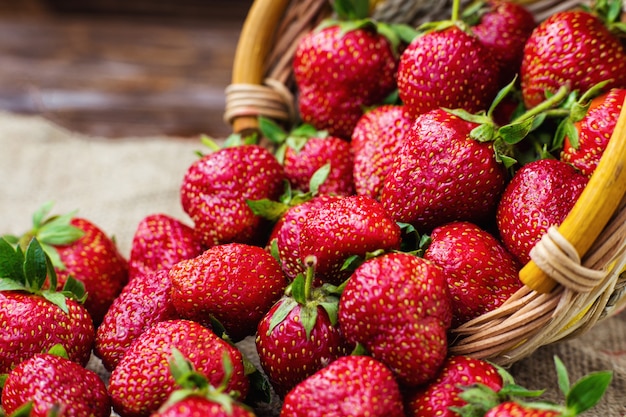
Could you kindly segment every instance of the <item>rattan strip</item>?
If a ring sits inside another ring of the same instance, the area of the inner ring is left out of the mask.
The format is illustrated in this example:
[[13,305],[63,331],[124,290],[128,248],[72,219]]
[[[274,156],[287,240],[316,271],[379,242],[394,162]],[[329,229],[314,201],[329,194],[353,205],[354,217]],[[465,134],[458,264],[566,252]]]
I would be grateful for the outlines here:
[[296,113],[293,95],[283,84],[274,80],[266,79],[264,85],[242,84],[231,84],[226,88],[227,106],[224,114],[224,118],[227,123],[231,123],[233,119],[243,116],[263,116],[291,124],[295,121]]

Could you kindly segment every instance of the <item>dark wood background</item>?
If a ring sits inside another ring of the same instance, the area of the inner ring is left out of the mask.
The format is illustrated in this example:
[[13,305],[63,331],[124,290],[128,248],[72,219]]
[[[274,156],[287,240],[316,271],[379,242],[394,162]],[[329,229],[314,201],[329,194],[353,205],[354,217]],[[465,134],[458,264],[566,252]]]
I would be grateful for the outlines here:
[[196,136],[200,134],[222,137],[230,133],[230,128],[222,120],[224,105],[224,89],[230,82],[232,63],[240,29],[253,0],[0,0],[0,110],[26,114],[40,114],[66,128],[91,135],[110,137],[165,135],[180,136]]

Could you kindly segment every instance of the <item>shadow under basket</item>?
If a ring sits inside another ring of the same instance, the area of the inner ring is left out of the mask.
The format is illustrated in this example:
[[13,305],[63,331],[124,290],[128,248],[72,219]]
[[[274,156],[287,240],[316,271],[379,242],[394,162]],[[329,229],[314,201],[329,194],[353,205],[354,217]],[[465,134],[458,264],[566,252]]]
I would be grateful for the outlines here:
[[[563,223],[558,228],[553,226],[531,252],[531,261],[521,269],[520,278],[525,285],[499,308],[462,325],[451,332],[450,353],[467,355],[490,360],[501,365],[509,365],[531,354],[539,347],[580,335],[601,320],[621,310],[626,304],[626,111],[625,105],[604,155],[581,196]],[[225,119],[238,134],[258,129],[258,117],[263,115],[287,126],[297,122],[294,84],[291,65],[298,39],[331,13],[328,0],[256,0],[250,9],[242,30],[234,61],[232,83],[227,89]],[[436,0],[409,1],[387,0],[378,5],[373,12],[374,17],[383,21],[409,23],[416,26],[425,21],[440,20],[449,16],[451,2]],[[540,21],[554,12],[572,8],[584,2],[578,1],[521,1]]]

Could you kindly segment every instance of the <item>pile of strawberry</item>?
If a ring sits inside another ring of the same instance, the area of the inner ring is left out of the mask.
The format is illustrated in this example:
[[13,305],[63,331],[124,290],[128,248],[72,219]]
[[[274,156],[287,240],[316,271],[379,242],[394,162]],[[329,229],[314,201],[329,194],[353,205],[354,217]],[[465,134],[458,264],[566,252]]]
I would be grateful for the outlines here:
[[[189,166],[180,188],[181,204],[194,226],[164,214],[150,214],[137,225],[128,259],[119,253],[113,240],[89,220],[70,214],[51,217],[52,204],[45,204],[33,217],[33,228],[22,235],[0,238],[0,367],[3,408],[7,415],[109,416],[112,410],[123,417],[213,415],[251,416],[270,395],[281,416],[439,416],[576,415],[594,406],[609,382],[611,373],[597,373],[570,387],[560,361],[556,361],[566,405],[527,402],[540,393],[519,388],[504,371],[483,360],[448,354],[452,329],[501,305],[522,286],[517,274],[548,227],[562,222],[592,175],[613,131],[626,94],[626,52],[617,34],[621,1],[597,0],[595,9],[559,12],[539,24],[522,5],[496,0],[475,5],[461,15],[456,1],[450,21],[432,22],[416,29],[367,19],[368,2],[336,0],[337,15],[298,41],[293,67],[302,124],[289,128],[260,117],[260,135],[234,135],[221,147],[206,139],[214,149]],[[95,355],[111,375],[103,380],[85,365]],[[257,366],[240,349],[246,341],[254,343]],[[273,145],[260,146],[259,136]]]

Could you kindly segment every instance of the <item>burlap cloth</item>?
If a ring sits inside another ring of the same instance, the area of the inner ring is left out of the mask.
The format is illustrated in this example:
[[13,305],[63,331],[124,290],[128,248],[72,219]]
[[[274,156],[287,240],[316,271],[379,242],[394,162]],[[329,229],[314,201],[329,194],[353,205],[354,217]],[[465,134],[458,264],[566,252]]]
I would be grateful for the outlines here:
[[[123,254],[128,256],[132,236],[139,221],[147,215],[159,212],[169,214],[191,224],[180,205],[178,190],[185,170],[196,157],[194,151],[202,149],[199,140],[163,137],[106,139],[81,136],[63,129],[41,118],[0,113],[0,233],[22,233],[31,223],[31,214],[42,202],[55,200],[55,213],[61,213],[78,209],[78,214],[93,221],[109,234],[114,235]],[[586,415],[608,417],[621,417],[626,415],[626,312],[596,324],[591,331],[576,339],[541,348],[531,356],[515,364],[511,369],[518,382],[531,388],[548,390],[545,398],[559,398],[552,356],[557,354],[567,365],[573,381],[588,372],[608,369],[614,371],[614,378],[605,398],[597,407]]]

